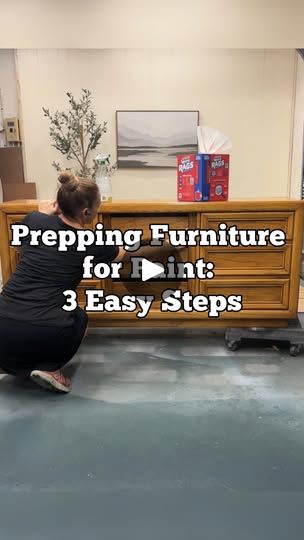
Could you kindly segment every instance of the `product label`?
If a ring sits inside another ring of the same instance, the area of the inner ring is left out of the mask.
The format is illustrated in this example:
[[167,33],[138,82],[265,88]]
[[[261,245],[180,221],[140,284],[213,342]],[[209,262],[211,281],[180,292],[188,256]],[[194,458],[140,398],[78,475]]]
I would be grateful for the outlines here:
[[188,171],[193,169],[194,165],[194,161],[189,158],[191,157],[185,157],[184,159],[183,157],[178,166],[178,168],[179,172],[184,173],[182,172]]
[[206,201],[213,200],[224,201],[228,199],[229,160],[229,155],[225,154],[212,155],[210,154],[192,154],[188,155],[181,155],[177,157],[177,196],[179,201]]

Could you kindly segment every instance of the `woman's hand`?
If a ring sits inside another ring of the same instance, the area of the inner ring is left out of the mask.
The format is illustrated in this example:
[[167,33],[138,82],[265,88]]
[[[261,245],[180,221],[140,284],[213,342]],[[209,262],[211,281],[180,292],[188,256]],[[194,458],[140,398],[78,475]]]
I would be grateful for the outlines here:
[[178,251],[182,250],[186,248],[186,246],[172,246],[170,242],[170,238],[168,233],[165,233],[164,246],[168,249],[172,248],[170,249],[173,251]]
[[59,209],[57,201],[51,200],[44,200],[39,202],[39,208],[38,208],[40,212],[50,215],[57,214],[59,211]]

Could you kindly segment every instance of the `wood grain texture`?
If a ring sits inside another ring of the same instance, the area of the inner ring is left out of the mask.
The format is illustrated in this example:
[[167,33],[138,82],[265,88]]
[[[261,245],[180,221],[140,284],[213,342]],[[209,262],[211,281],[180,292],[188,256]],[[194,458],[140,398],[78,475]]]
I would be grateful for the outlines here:
[[13,270],[11,267],[10,251],[8,231],[7,222],[7,216],[4,212],[0,210],[0,252],[1,262],[2,278],[3,284],[8,280]]
[[291,263],[292,245],[286,245],[282,248],[266,247],[244,248],[240,247],[235,248],[208,247],[201,251],[201,256],[214,264],[216,276],[221,276],[225,275],[230,276],[277,276],[288,276],[290,273]]
[[[257,211],[272,212],[276,211],[281,212],[290,212],[303,207],[303,201],[294,199],[287,199],[274,198],[270,199],[237,199],[224,202],[216,202],[194,203],[180,202],[169,200],[128,200],[114,201],[111,203],[101,203],[99,212],[104,214],[139,213],[190,213],[231,212],[253,212]],[[25,207],[28,213],[38,209],[39,200],[19,200],[0,204],[0,209],[6,213],[11,213],[20,212]]]
[[274,309],[283,310],[287,310],[289,306],[289,295],[290,283],[288,279],[262,279],[258,280],[254,279],[230,280],[221,278],[208,281],[202,289],[204,294],[211,295],[218,295],[222,294],[226,296],[237,294],[242,295],[243,307],[242,314],[248,310],[261,310],[267,306],[267,310]]
[[299,313],[303,313],[304,311],[304,287],[300,286],[299,296],[298,303],[298,311]]
[[[101,204],[98,217],[90,226],[94,227],[97,221],[102,221],[106,229],[143,229],[145,237],[150,237],[149,224],[154,223],[168,223],[172,229],[185,228],[193,229],[216,228],[223,221],[229,226],[235,225],[240,229],[281,229],[286,233],[287,241],[286,245],[278,248],[272,246],[252,247],[191,246],[179,253],[177,258],[194,262],[202,258],[215,264],[215,276],[213,280],[195,279],[144,283],[130,279],[130,266],[127,266],[120,281],[102,280],[95,279],[82,281],[78,289],[79,304],[85,306],[85,288],[104,289],[105,294],[155,295],[156,300],[146,319],[140,319],[133,313],[113,313],[101,312],[89,313],[90,325],[97,326],[150,326],[201,327],[253,326],[274,327],[286,326],[289,319],[294,318],[303,301],[304,311],[304,291],[299,298],[300,268],[304,207],[304,202],[297,200],[273,200],[230,201],[223,203],[180,203],[173,201],[125,201]],[[244,304],[241,312],[223,312],[218,319],[210,318],[206,312],[160,312],[159,303],[162,291],[169,288],[187,290],[193,295],[242,295]],[[18,260],[15,250],[9,246],[10,232],[10,225],[38,208],[38,201],[13,201],[0,205],[0,252],[4,283],[14,270]]]
[[231,211],[227,217],[227,212],[219,213],[218,211],[215,216],[212,212],[207,212],[202,214],[201,225],[201,229],[217,229],[220,223],[224,222],[227,226],[227,228],[235,225],[238,229],[242,229],[246,230],[251,229],[269,229],[271,230],[276,229],[283,230],[286,235],[287,240],[292,238],[294,226],[294,217],[293,212],[276,211],[268,212],[256,208],[248,212],[243,211],[235,212]]
[[245,327],[250,328],[254,327],[265,328],[280,328],[288,326],[288,319],[274,321],[270,319],[258,319],[258,321],[253,319],[237,319],[229,322],[223,319],[213,320],[196,320],[189,317],[182,319],[136,319],[136,321],[129,319],[117,319],[114,321],[110,318],[102,317],[98,314],[94,313],[95,314],[89,314],[89,327],[109,327],[128,328],[130,327],[145,328],[149,327],[154,328],[208,328],[212,329],[215,328],[240,327]]

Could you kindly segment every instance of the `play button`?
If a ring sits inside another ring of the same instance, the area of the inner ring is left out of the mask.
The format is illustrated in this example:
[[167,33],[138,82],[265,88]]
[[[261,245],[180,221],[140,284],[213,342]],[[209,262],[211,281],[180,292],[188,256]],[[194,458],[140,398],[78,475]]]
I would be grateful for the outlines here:
[[162,264],[158,263],[157,264],[150,261],[144,258],[143,258],[141,262],[141,277],[142,281],[146,281],[150,279],[154,278],[158,276],[164,272],[164,267]]

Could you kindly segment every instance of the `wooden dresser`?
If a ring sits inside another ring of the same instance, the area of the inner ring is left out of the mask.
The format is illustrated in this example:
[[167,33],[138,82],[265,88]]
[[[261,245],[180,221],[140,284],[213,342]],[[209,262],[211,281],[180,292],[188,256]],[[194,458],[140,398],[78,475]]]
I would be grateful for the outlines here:
[[[173,229],[217,229],[219,224],[225,222],[229,227],[234,225],[241,229],[279,229],[285,231],[287,242],[283,247],[274,247],[270,245],[263,247],[188,247],[174,255],[177,259],[194,262],[199,259],[213,262],[215,266],[215,277],[211,280],[194,279],[174,281],[156,279],[145,283],[130,279],[130,267],[126,267],[120,280],[99,280],[95,279],[83,281],[78,290],[78,299],[80,306],[84,301],[84,289],[89,288],[103,289],[106,293],[121,296],[125,294],[144,295],[155,295],[156,299],[146,319],[138,319],[134,313],[89,312],[90,326],[137,326],[226,327],[233,326],[274,327],[287,326],[289,320],[295,318],[297,314],[300,274],[304,202],[295,200],[255,200],[217,203],[184,203],[157,201],[124,201],[101,204],[97,220],[104,224],[105,229],[143,229],[145,238],[150,238],[149,225],[154,223],[167,224]],[[243,296],[243,308],[241,312],[223,312],[218,319],[210,319],[207,312],[161,312],[159,308],[162,291],[166,289],[179,289],[190,292],[194,295],[224,295],[237,294]],[[9,244],[11,224],[22,219],[25,215],[37,209],[37,201],[17,201],[0,204],[0,250],[3,279],[4,283],[10,276],[18,263],[18,253]]]

